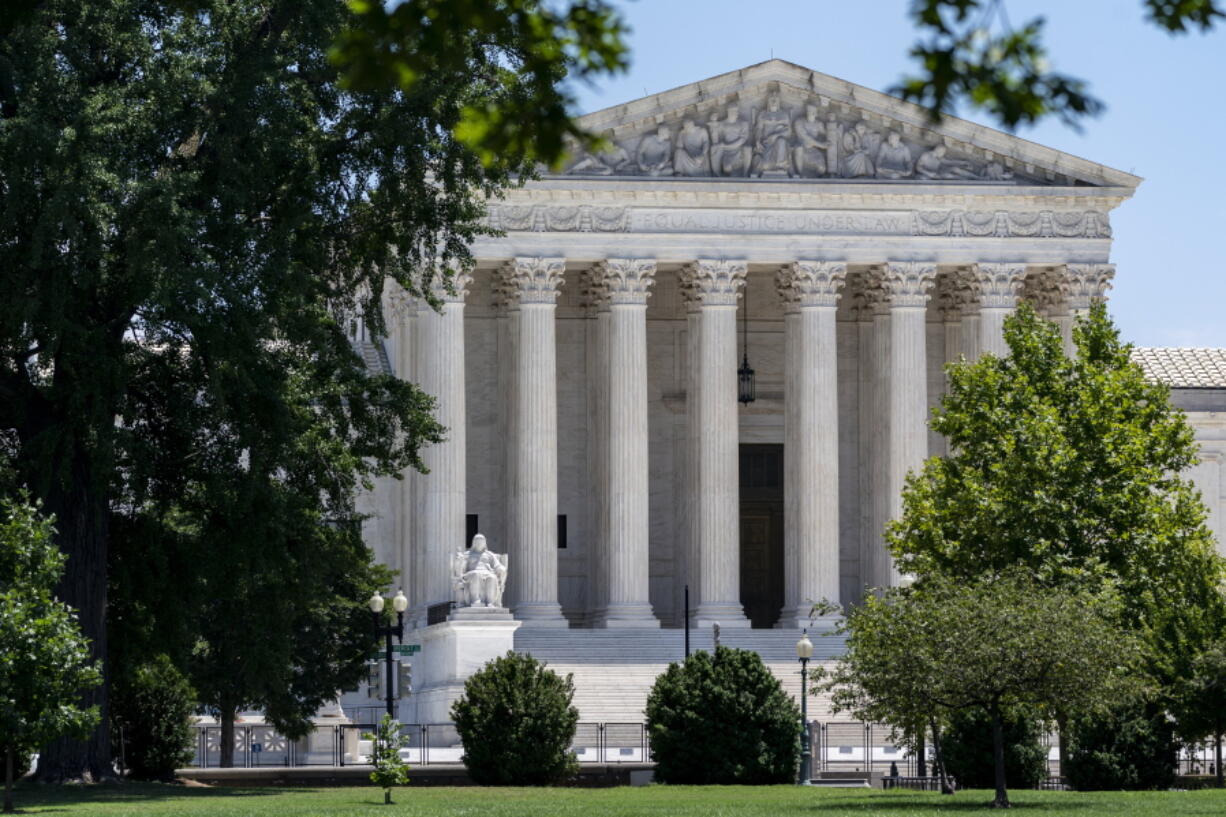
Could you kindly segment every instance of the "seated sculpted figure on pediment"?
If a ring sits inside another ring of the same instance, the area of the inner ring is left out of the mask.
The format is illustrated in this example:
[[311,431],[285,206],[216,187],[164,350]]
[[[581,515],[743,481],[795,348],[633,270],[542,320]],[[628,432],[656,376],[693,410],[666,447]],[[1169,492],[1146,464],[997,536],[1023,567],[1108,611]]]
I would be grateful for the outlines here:
[[876,169],[878,178],[889,179],[900,179],[910,177],[913,172],[913,159],[909,148],[901,142],[901,137],[897,131],[890,131],[886,142],[880,146],[877,155]]
[[740,111],[736,105],[729,105],[726,110],[726,119],[722,121],[718,119],[718,114],[713,114],[708,125],[711,139],[711,163],[714,174],[718,176],[731,177],[745,176],[748,172],[752,155],[752,148],[749,144],[751,127],[749,122],[740,119]]
[[692,118],[685,118],[677,136],[674,157],[674,168],[677,175],[689,177],[707,177],[712,175],[710,155],[710,136],[707,130],[696,125]]
[[791,171],[788,142],[791,129],[790,114],[781,108],[781,101],[778,93],[772,93],[768,96],[766,109],[758,114],[755,126],[755,145],[752,162],[751,175],[755,176],[770,175],[792,175]]
[[825,125],[819,117],[819,110],[816,104],[810,103],[805,106],[805,116],[797,118],[793,126],[795,145],[793,149],[793,169],[796,176],[802,178],[815,178],[825,175],[827,168],[826,158],[829,147]]
[[604,135],[607,147],[596,153],[589,153],[584,156],[569,169],[566,173],[578,175],[599,175],[604,176],[617,174],[619,175],[631,173],[634,167],[631,158],[626,150],[612,140],[612,132]]
[[963,179],[976,179],[980,178],[969,161],[947,157],[947,147],[943,144],[939,144],[922,154],[916,162],[915,169],[916,175],[921,178],[936,180]]
[[880,136],[869,130],[865,122],[856,122],[854,127],[845,131],[843,141],[842,176],[852,178],[875,175],[873,158],[880,143]]
[[659,125],[655,134],[646,134],[640,142],[636,157],[640,170],[650,176],[673,176],[673,150],[670,130],[667,125]]

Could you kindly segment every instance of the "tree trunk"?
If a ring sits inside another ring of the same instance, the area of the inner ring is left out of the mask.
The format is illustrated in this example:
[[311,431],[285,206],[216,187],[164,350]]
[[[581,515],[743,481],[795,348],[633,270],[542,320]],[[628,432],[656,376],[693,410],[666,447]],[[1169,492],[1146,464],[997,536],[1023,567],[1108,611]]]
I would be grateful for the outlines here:
[[993,747],[995,774],[995,798],[993,802],[993,808],[1010,808],[1007,792],[1006,782],[1004,741],[1002,716],[998,708],[991,711],[993,734]]
[[95,782],[114,777],[109,735],[108,674],[105,664],[107,649],[106,617],[107,605],[108,507],[104,486],[107,482],[94,473],[92,457],[77,444],[68,474],[43,477],[51,482],[43,486],[44,510],[55,515],[56,544],[68,557],[64,575],[57,589],[57,596],[77,612],[82,633],[90,640],[90,658],[103,667],[104,683],[81,694],[81,703],[86,707],[97,706],[100,716],[99,722],[85,740],[61,738],[41,748],[36,777],[42,782],[59,783],[68,781]]
[[234,761],[236,707],[229,705],[223,705],[220,712],[221,722],[220,753],[219,764],[221,768],[232,768]]
[[11,813],[14,811],[12,799],[12,789],[14,774],[14,750],[12,746],[8,746],[5,750],[5,782],[3,804],[3,813]]
[[1215,736],[1215,751],[1216,773],[1216,784],[1219,789],[1224,787],[1224,773],[1222,765],[1223,759],[1223,734],[1219,731]]
[[927,777],[926,746],[924,731],[924,727],[920,726],[917,742],[917,763],[916,772],[919,777]]
[[933,739],[934,750],[935,754],[934,761],[935,769],[940,779],[941,793],[951,795],[954,793],[954,787],[950,784],[946,769],[942,749],[939,730],[939,726],[934,716],[930,723]]

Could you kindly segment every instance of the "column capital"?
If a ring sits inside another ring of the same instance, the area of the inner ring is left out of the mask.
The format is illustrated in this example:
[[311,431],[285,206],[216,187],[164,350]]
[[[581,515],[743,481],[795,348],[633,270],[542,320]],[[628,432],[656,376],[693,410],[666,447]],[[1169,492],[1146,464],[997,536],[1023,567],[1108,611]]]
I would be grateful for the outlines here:
[[613,305],[645,305],[650,294],[649,289],[654,284],[657,262],[652,259],[609,258],[596,265],[593,272],[593,279],[603,292],[599,294]]
[[504,267],[504,273],[511,288],[512,297],[521,304],[555,304],[559,291],[564,279],[565,259],[558,257],[517,257]]
[[777,277],[777,287],[786,308],[836,307],[846,276],[846,263],[839,261],[817,261],[799,260],[783,267]]
[[445,303],[464,303],[468,293],[468,287],[472,284],[473,277],[469,271],[456,267],[450,267],[446,272],[440,271],[434,273],[430,278],[425,288],[429,298]]
[[936,276],[936,263],[929,261],[890,261],[885,265],[882,283],[891,308],[924,307],[930,298],[930,291],[935,284]]
[[1021,297],[1032,304],[1038,313],[1050,319],[1064,316],[1068,314],[1067,290],[1064,267],[1047,267],[1029,274],[1026,278]]
[[398,318],[409,318],[415,316],[418,308],[417,299],[394,279],[385,278],[383,298],[385,313]]
[[691,307],[720,306],[736,306],[740,290],[744,286],[747,273],[747,263],[742,260],[714,259],[699,259],[684,266],[681,272],[682,295]]
[[1087,310],[1095,303],[1104,299],[1115,273],[1115,265],[1107,263],[1092,263],[1090,264],[1068,264],[1061,283],[1069,309],[1077,310]]
[[936,294],[936,307],[941,316],[943,322],[950,323],[960,321],[964,315],[977,309],[978,303],[978,296],[975,290],[962,281],[955,278],[950,281],[948,286],[941,288]]
[[999,308],[1010,309],[1015,307],[1025,282],[1026,264],[1018,262],[987,262],[975,264],[972,270],[979,295],[981,308]]

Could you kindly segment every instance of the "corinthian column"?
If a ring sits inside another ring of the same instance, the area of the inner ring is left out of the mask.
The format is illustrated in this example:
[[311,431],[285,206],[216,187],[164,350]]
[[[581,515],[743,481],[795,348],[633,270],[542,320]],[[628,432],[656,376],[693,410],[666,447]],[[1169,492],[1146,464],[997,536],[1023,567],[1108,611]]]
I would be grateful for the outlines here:
[[1072,357],[1076,352],[1073,340],[1073,326],[1077,318],[1085,315],[1093,304],[1104,299],[1115,273],[1114,264],[1095,263],[1091,264],[1067,264],[1061,285],[1065,301],[1065,314],[1058,320],[1064,340],[1066,354]]
[[[884,283],[890,311],[889,374],[887,409],[889,450],[887,460],[885,494],[889,520],[901,516],[902,504],[901,496],[908,471],[918,470],[928,455],[927,414],[926,306],[930,290],[935,282],[936,264],[927,262],[891,262],[887,265]],[[878,586],[898,586],[901,577],[887,554],[883,554],[876,579]]]
[[528,626],[567,627],[558,602],[557,545],[557,425],[555,309],[558,290],[563,280],[564,258],[516,258],[508,268],[509,280],[514,285],[519,305],[515,360],[514,463],[514,550],[509,568],[511,581],[518,585],[513,613]]
[[981,263],[974,266],[974,273],[980,300],[979,318],[980,326],[980,354],[990,353],[998,357],[1006,357],[1009,351],[1003,336],[1003,323],[1016,307],[1019,295],[1024,285],[1026,270],[1025,263]]
[[594,620],[601,627],[658,627],[649,600],[649,488],[646,303],[656,270],[655,260],[609,259],[598,266],[596,273],[609,303],[607,346],[607,368],[600,375],[607,380],[606,401],[601,413],[607,413],[608,445],[605,455],[605,478],[600,481],[604,496],[604,518],[607,522],[606,591],[600,595],[607,601]]
[[739,600],[739,446],[737,393],[736,306],[739,291],[744,284],[747,268],[744,261],[700,260],[682,270],[685,292],[697,307],[697,317],[690,323],[698,330],[696,358],[690,361],[691,383],[697,378],[697,388],[688,391],[687,400],[697,400],[696,411],[697,429],[691,440],[696,449],[690,459],[697,478],[689,519],[695,535],[698,582],[698,604],[694,614],[696,625],[705,626],[717,621],[726,627],[749,627]]
[[807,624],[813,603],[822,600],[839,603],[838,432],[836,329],[836,310],[840,291],[845,281],[846,265],[840,262],[799,261],[786,267],[781,278],[781,294],[789,308],[785,355],[785,441],[785,463],[790,463],[785,484],[785,566],[795,573],[784,581],[787,595],[781,617],[781,627],[798,627]]
[[413,560],[421,574],[413,589],[420,591],[415,600],[414,621],[424,621],[426,606],[452,601],[451,555],[464,546],[466,503],[466,431],[464,301],[471,278],[467,273],[456,273],[452,279],[454,290],[448,291],[439,280],[434,282],[432,294],[440,303],[438,311],[422,303],[415,319],[415,371],[419,388],[436,399],[435,417],[446,430],[443,442],[422,449],[422,459],[429,472],[415,477],[416,490],[415,541],[419,557]]

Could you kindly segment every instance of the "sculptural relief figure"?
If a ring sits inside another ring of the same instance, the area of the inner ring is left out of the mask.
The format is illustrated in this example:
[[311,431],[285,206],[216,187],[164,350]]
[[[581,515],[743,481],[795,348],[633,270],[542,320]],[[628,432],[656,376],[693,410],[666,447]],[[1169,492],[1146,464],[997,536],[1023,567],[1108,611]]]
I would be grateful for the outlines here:
[[828,147],[826,136],[826,129],[819,117],[818,107],[811,103],[805,106],[805,115],[797,119],[793,125],[793,131],[795,139],[795,146],[792,151],[793,171],[795,176],[803,178],[815,178],[824,175],[827,167],[826,158]]
[[711,140],[711,149],[710,153],[712,169],[716,176],[743,176],[747,174],[751,160],[752,148],[749,144],[751,127],[749,122],[739,119],[739,110],[734,104],[727,107],[726,120],[720,121],[714,117],[709,124]]
[[984,169],[982,175],[982,179],[993,180],[1008,180],[1013,178],[1013,173],[1002,164],[994,161],[987,164]]
[[473,539],[469,550],[456,552],[453,561],[453,578],[457,594],[457,604],[461,607],[489,607],[498,608],[502,606],[502,597],[507,575],[507,556],[495,554],[487,550],[486,538],[478,533]]
[[791,174],[788,140],[791,128],[790,116],[787,111],[781,109],[781,102],[778,93],[771,93],[768,97],[766,110],[759,112],[755,126],[754,150],[751,173],[755,176],[766,174]]
[[874,172],[873,158],[865,139],[869,133],[867,126],[864,122],[858,122],[855,126],[844,133],[843,142],[844,156],[842,160],[842,176],[852,178],[864,176],[872,176]]
[[827,118],[826,137],[827,144],[826,151],[826,169],[829,174],[836,175],[840,169],[839,157],[843,134],[843,128],[834,113],[830,113]]
[[674,155],[674,168],[677,175],[691,177],[705,177],[712,176],[710,156],[711,137],[704,128],[698,127],[692,119],[686,118],[678,134]]
[[671,135],[667,125],[660,125],[655,134],[647,134],[641,140],[637,151],[636,158],[640,170],[651,176],[673,175],[673,155]]
[[627,151],[612,140],[612,132],[604,135],[608,146],[600,152],[587,154],[568,170],[568,174],[599,175],[629,174],[632,170],[632,161]]
[[885,143],[881,145],[877,153],[876,169],[878,178],[891,179],[898,179],[910,177],[913,172],[913,159],[910,149],[902,143],[900,135],[895,131],[891,131]]
[[918,177],[926,179],[974,179],[978,178],[969,161],[948,158],[946,145],[940,144],[922,154],[916,162],[915,167],[915,172]]

